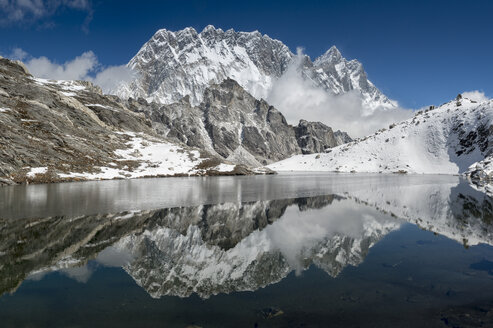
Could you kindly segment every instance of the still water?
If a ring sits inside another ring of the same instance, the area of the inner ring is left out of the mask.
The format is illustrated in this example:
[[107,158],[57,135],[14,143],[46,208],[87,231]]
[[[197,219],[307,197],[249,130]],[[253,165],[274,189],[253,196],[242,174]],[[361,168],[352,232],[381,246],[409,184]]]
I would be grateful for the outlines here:
[[455,176],[289,174],[271,176],[147,179],[6,187],[0,189],[0,327],[381,327],[493,327],[493,200]]

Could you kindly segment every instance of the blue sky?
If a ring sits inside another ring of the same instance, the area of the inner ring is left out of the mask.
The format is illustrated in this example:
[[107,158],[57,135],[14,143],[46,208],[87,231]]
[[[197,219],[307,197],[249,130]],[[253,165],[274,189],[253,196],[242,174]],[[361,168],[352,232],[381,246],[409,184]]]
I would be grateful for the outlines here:
[[32,1],[33,7],[19,7],[16,1],[0,0],[0,53],[7,56],[17,47],[34,57],[45,56],[54,62],[61,63],[71,60],[85,52],[92,50],[101,66],[121,65],[126,63],[152,35],[159,28],[175,30],[191,26],[199,30],[209,24],[222,28],[248,31],[257,30],[282,41],[294,51],[299,45],[313,58],[322,54],[332,45],[336,45],[346,58],[361,60],[370,79],[388,96],[409,109],[448,101],[461,91],[482,90],[488,96],[493,97],[493,18],[493,1],[480,0],[474,1],[306,1],[144,1],[52,0],[42,2]]

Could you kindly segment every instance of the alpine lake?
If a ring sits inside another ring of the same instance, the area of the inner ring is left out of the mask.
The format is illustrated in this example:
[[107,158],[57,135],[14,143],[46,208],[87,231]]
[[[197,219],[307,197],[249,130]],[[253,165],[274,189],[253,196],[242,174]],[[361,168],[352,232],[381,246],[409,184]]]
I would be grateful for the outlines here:
[[0,327],[493,327],[493,199],[472,187],[459,176],[359,174],[307,174],[239,177],[203,177],[120,180],[0,187]]

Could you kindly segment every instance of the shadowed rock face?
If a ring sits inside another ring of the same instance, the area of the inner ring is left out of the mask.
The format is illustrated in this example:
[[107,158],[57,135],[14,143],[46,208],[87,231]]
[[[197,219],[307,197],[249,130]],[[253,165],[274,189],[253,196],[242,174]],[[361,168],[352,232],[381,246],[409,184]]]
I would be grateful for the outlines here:
[[346,142],[348,138],[335,136],[331,128],[321,123],[301,121],[299,127],[292,127],[278,110],[271,106],[263,100],[257,100],[247,92],[234,80],[226,79],[220,84],[212,85],[205,90],[202,102],[197,106],[191,106],[189,97],[184,98],[178,102],[168,105],[159,105],[155,103],[147,103],[142,97],[138,100],[129,99],[127,103],[129,108],[138,112],[142,112],[153,122],[153,126],[156,132],[170,139],[185,143],[189,146],[198,147],[235,163],[256,166],[268,164],[291,156],[296,154],[320,152]]
[[123,107],[116,97],[102,95],[99,88],[87,82],[71,81],[50,81],[35,79],[18,64],[6,59],[0,59],[0,108],[4,109],[0,114],[0,175],[15,181],[23,181],[24,168],[37,167],[48,167],[49,171],[41,182],[57,181],[56,174],[67,172],[88,172],[97,171],[97,166],[106,166],[116,158],[114,150],[127,148],[128,136],[116,132],[124,130],[154,134],[150,123],[146,118]]
[[[468,179],[475,188],[484,192],[493,197],[493,154],[487,157],[483,160],[471,165],[466,173]],[[493,136],[493,124],[490,128],[490,135]],[[493,144],[493,142],[489,143]]]

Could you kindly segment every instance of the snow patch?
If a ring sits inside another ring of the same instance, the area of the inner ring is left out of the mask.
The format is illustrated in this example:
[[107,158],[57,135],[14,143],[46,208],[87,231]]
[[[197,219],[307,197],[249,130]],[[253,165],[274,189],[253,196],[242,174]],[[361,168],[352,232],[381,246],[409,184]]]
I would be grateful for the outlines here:
[[[127,143],[128,149],[119,149],[115,151],[115,162],[136,161],[139,163],[138,167],[132,168],[125,166],[123,168],[107,167],[100,167],[100,172],[96,173],[79,173],[59,174],[63,178],[80,178],[92,180],[122,178],[136,178],[150,176],[170,176],[178,174],[195,174],[199,172],[195,168],[202,160],[199,151],[193,150],[186,150],[173,144],[154,139],[141,133],[127,132],[121,134],[129,135],[132,139]],[[109,166],[115,166],[115,163],[110,163]]]
[[212,169],[212,170],[220,172],[231,172],[235,169],[236,165],[232,164],[228,164],[222,163]]
[[45,174],[47,172],[48,168],[46,167],[34,167],[36,168],[31,168],[29,172],[26,175],[26,176],[32,178],[36,176],[34,175],[41,174]]

